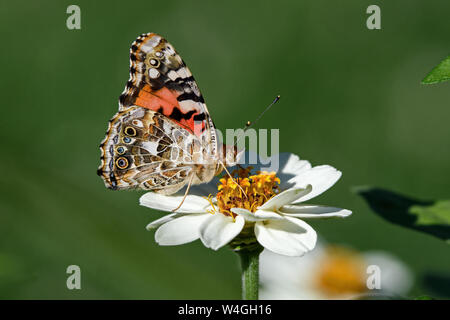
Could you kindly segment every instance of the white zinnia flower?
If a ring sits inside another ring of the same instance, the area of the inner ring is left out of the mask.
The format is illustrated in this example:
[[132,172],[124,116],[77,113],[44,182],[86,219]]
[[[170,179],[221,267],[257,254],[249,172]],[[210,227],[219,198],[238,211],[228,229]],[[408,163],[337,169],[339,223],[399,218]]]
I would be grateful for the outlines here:
[[[330,166],[324,165],[313,167],[307,160],[300,160],[298,156],[291,154],[280,154],[280,168],[276,174],[264,172],[257,175],[249,176],[250,169],[239,169],[240,178],[232,180],[225,175],[220,181],[219,191],[215,197],[205,197],[213,193],[217,182],[193,187],[183,204],[176,212],[167,215],[149,224],[146,229],[158,228],[155,234],[155,241],[161,245],[178,245],[190,242],[200,238],[205,246],[216,250],[229,243],[244,230],[253,231],[257,241],[264,247],[276,253],[289,256],[300,256],[314,248],[316,244],[317,234],[303,219],[311,219],[349,216],[351,211],[344,209],[303,203],[319,195],[331,187],[341,177],[341,172]],[[178,206],[183,196],[167,196],[150,192],[140,197],[140,204],[158,210],[169,211]],[[246,190],[247,197],[242,197],[242,189]],[[254,166],[257,171],[262,166]],[[236,186],[237,180],[241,187]]]
[[[379,251],[366,252],[362,253],[339,246],[325,246],[319,242],[315,250],[301,258],[283,256],[264,250],[260,256],[260,299],[280,299],[285,300],[294,299],[303,300],[344,299],[367,298],[372,296],[397,297],[407,294],[412,284],[412,274],[406,265],[390,254]],[[367,285],[368,277],[374,274],[367,272],[370,265],[378,266],[380,273],[380,289],[373,288],[369,289]]]

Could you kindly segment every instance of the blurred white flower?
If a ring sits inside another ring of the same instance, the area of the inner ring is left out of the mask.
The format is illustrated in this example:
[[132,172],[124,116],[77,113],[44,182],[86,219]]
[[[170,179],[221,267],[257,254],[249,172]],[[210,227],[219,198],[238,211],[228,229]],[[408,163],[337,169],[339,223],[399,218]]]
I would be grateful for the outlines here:
[[[378,251],[362,253],[339,246],[325,246],[319,243],[314,251],[300,258],[283,256],[264,250],[260,256],[260,299],[281,299],[285,300],[294,299],[302,300],[345,299],[355,299],[381,295],[394,296],[401,296],[406,294],[412,286],[412,274],[406,265],[390,254]],[[380,271],[380,280],[381,288],[370,290],[367,286],[367,280],[370,275],[366,272],[369,265],[377,265]]]
[[[257,240],[262,246],[276,253],[291,256],[300,256],[314,248],[317,240],[316,231],[302,219],[311,219],[350,216],[351,210],[302,203],[328,190],[341,177],[341,172],[328,165],[312,167],[310,163],[292,154],[280,154],[280,168],[277,173],[259,172],[259,166],[238,169],[234,171],[234,180],[226,175],[217,182],[194,187],[178,211],[165,216],[149,224],[146,229],[157,228],[154,239],[161,245],[178,245],[200,239],[206,247],[216,250],[227,244],[238,236],[249,235]],[[140,197],[140,204],[156,210],[169,211],[178,206],[182,199],[182,195],[168,196],[150,192]],[[250,169],[257,171],[256,175],[251,174]]]

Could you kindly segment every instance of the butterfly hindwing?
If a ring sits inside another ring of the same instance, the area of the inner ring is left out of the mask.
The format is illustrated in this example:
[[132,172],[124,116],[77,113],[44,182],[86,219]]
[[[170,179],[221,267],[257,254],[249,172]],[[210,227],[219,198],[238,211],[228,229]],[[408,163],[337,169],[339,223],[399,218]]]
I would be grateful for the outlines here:
[[[136,106],[131,106],[118,112],[111,120],[107,134],[101,145],[102,155],[102,164],[98,172],[103,178],[107,187],[114,189],[123,189],[138,188],[157,191],[168,188],[183,187],[186,182],[186,178],[191,174],[194,161],[195,154],[200,152],[200,142],[193,134],[178,125],[160,113]],[[197,150],[193,150],[196,146]]]

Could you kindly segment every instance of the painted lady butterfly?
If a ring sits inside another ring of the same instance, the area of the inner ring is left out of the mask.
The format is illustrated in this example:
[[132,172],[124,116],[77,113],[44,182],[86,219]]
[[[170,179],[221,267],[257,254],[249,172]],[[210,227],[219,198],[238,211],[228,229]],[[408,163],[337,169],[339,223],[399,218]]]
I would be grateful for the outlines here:
[[130,51],[130,77],[124,90],[119,99],[119,110],[110,121],[106,136],[100,145],[101,153],[101,164],[97,172],[103,179],[107,187],[114,190],[125,189],[141,189],[150,190],[168,195],[176,192],[188,183],[187,193],[190,185],[205,183],[209,182],[227,166],[235,165],[238,155],[237,148],[224,146],[218,141],[214,125],[195,80],[183,61],[170,43],[162,37],[153,33],[140,35],[132,44]]

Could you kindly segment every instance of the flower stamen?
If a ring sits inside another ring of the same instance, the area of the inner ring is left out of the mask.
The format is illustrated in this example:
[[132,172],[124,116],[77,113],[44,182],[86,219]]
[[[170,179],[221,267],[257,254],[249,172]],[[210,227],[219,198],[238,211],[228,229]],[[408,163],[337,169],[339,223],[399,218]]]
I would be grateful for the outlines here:
[[212,208],[213,209],[207,209],[206,211],[212,214],[213,214],[217,212],[219,212],[216,208],[212,200],[213,197],[212,194],[209,194],[208,197],[204,197],[210,204]]
[[237,170],[233,170],[230,176],[225,176],[219,180],[218,191],[216,196],[217,200],[218,211],[228,216],[235,217],[236,215],[230,211],[233,208],[244,208],[254,213],[260,206],[279,193],[279,189],[280,179],[276,176],[275,172],[265,172],[257,171],[257,175],[251,175],[251,170],[254,168],[250,166],[246,168],[239,167]]

